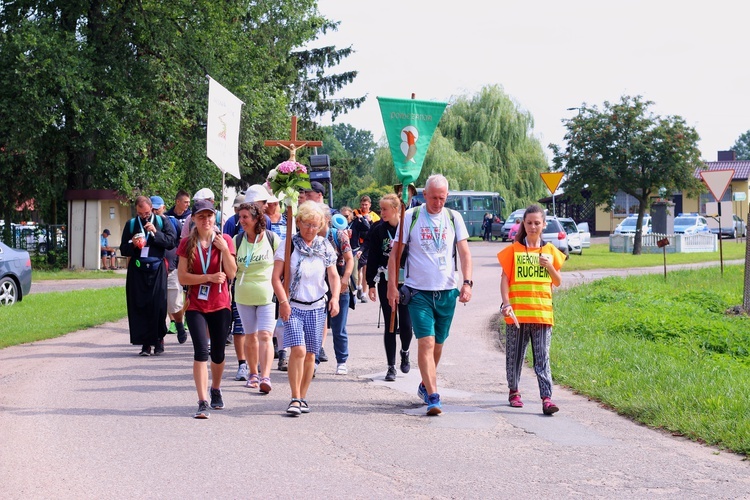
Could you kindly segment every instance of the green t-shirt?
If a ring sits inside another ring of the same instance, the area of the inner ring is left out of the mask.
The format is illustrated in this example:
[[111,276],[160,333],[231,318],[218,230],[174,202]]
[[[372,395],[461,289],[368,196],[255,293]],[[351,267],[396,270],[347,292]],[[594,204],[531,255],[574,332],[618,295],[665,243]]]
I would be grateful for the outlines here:
[[[243,232],[241,243],[237,249],[236,257],[238,266],[235,287],[235,302],[244,305],[265,305],[272,302],[273,292],[271,281],[275,250],[265,232],[259,239],[249,243],[246,236]],[[278,239],[275,244],[278,246]]]

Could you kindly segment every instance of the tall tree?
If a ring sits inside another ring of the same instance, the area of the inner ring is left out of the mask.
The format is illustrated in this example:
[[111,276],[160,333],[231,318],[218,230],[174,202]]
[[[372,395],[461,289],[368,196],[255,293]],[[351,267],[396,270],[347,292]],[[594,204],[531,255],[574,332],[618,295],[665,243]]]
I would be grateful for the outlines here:
[[[11,186],[0,186],[0,211],[5,214],[17,203],[33,196],[45,206],[60,204],[65,188],[109,188],[130,196],[143,192],[172,194],[179,188],[218,187],[220,172],[206,158],[205,149],[208,73],[244,101],[240,141],[240,166],[245,184],[262,176],[274,162],[276,153],[262,146],[262,139],[288,135],[288,112],[303,79],[310,94],[318,83],[328,89],[339,88],[354,79],[353,73],[326,81],[328,68],[350,53],[329,48],[329,56],[312,57],[301,64],[299,50],[321,33],[338,25],[319,15],[315,0],[274,0],[211,2],[207,0],[142,0],[138,2],[117,2],[113,0],[24,0],[0,6],[0,113],[0,174],[20,181]],[[314,68],[319,80],[311,80],[304,69]],[[353,104],[345,101],[336,108],[340,113]],[[313,108],[312,116],[323,108]]]
[[737,160],[750,160],[750,130],[739,136],[739,137],[735,142],[731,149],[731,150],[735,151]]
[[[639,200],[637,227],[642,227],[643,217],[650,205],[651,197],[663,186],[669,191],[678,190],[691,194],[697,194],[700,184],[694,176],[696,169],[703,167],[697,145],[699,137],[695,129],[687,125],[684,119],[678,116],[659,117],[648,110],[653,103],[640,97],[623,96],[618,103],[605,102],[601,110],[596,106],[581,105],[578,116],[563,121],[567,131],[564,138],[568,143],[564,150],[554,144],[550,145],[554,153],[554,169],[566,173],[565,190],[574,200],[582,200],[581,192],[585,187],[591,194],[591,201],[613,210],[613,196],[620,190]],[[635,235],[633,255],[641,254],[641,231]]]

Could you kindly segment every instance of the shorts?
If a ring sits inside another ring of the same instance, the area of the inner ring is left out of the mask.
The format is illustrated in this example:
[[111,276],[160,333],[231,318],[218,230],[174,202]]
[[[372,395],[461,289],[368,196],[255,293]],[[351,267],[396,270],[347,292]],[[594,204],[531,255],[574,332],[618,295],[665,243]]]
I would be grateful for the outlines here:
[[274,317],[275,309],[275,304],[273,303],[258,306],[241,304],[237,303],[236,306],[240,317],[244,332],[247,334],[254,334],[260,331],[269,332],[273,332],[276,321]]
[[169,314],[176,314],[182,310],[184,303],[184,298],[183,289],[179,282],[177,275],[177,271],[176,269],[168,273],[167,280],[167,310]]
[[304,310],[292,307],[290,319],[284,323],[284,340],[283,344],[284,348],[306,345],[306,352],[317,355],[322,344],[323,329],[325,325],[326,311],[325,307],[309,310]]
[[115,253],[117,252],[113,251],[101,250],[100,252],[101,258],[104,258],[110,256],[115,256]]
[[426,291],[416,290],[407,306],[410,314],[414,334],[417,339],[434,335],[436,344],[443,344],[448,337],[456,305],[456,300],[460,294],[459,289],[454,289],[435,291]]

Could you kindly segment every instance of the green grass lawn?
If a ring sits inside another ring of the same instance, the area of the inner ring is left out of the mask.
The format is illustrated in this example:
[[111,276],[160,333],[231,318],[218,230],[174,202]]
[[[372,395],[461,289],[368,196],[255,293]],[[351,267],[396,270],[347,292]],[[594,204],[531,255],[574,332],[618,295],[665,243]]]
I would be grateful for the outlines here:
[[116,273],[113,271],[106,271],[70,270],[61,270],[51,271],[34,269],[32,275],[32,282],[51,280],[84,279],[104,279],[120,277],[125,277],[125,275]]
[[723,279],[717,277],[715,269],[671,272],[667,281],[659,274],[626,278],[609,278],[555,293],[555,325],[551,355],[552,370],[555,381],[602,402],[622,414],[649,425],[746,455],[750,453],[750,318],[745,315],[726,314],[726,309],[742,304],[744,267],[727,266]]
[[[575,271],[599,269],[617,269],[639,267],[662,266],[664,262],[664,254],[645,254],[637,255],[617,253],[610,253],[608,244],[592,244],[590,248],[583,249],[583,255],[571,255],[563,267],[562,271]],[[667,254],[666,259],[667,265],[674,264],[683,264],[714,261],[719,261],[720,257],[719,251],[714,252]],[[738,243],[734,240],[723,240],[723,258],[725,262],[731,260],[744,259],[746,247],[745,242]]]
[[125,287],[111,288],[32,294],[10,307],[0,307],[0,325],[2,325],[0,337],[0,348],[35,341],[57,337],[75,331],[118,320],[126,316]]

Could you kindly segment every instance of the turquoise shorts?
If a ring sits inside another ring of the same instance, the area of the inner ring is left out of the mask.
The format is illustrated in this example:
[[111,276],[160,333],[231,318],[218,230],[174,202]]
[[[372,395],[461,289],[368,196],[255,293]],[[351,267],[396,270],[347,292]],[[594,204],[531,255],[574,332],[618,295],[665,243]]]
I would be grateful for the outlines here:
[[414,334],[417,339],[434,335],[436,344],[443,344],[449,335],[450,328],[455,311],[456,301],[459,295],[459,289],[454,289],[438,291],[426,291],[416,290],[407,306],[410,314]]

